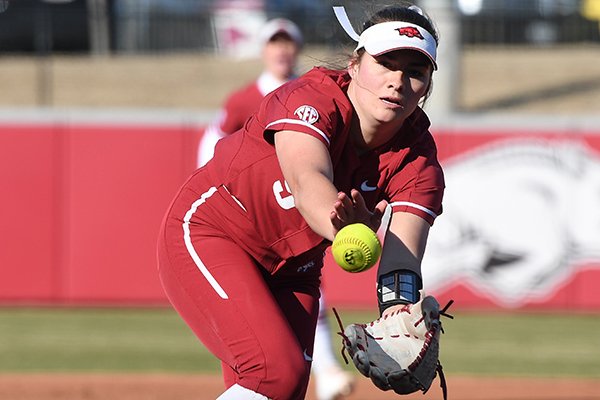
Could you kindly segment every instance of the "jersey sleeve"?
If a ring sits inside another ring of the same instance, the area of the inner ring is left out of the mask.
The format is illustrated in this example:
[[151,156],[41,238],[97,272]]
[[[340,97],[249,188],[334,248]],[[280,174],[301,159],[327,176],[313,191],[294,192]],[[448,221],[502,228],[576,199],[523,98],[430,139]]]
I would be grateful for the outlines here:
[[316,137],[329,148],[332,136],[340,124],[340,118],[335,96],[326,93],[320,88],[313,84],[305,84],[303,85],[291,85],[271,93],[264,101],[259,112],[259,118],[264,127],[264,139],[272,145],[274,142],[274,136],[276,132],[286,130],[298,131]]
[[391,179],[388,187],[389,201],[392,207],[393,212],[408,212],[416,215],[424,219],[431,225],[442,212],[442,202],[445,185],[443,171],[434,153],[428,155],[422,154],[417,156],[402,168],[409,173],[395,174]]

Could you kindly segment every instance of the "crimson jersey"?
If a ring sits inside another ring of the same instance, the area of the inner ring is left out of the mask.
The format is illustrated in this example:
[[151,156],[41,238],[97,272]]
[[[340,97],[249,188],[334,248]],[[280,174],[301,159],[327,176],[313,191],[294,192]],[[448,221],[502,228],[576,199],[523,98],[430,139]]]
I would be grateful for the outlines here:
[[370,209],[383,198],[391,203],[394,210],[413,213],[432,223],[442,210],[441,203],[444,186],[443,173],[437,160],[435,143],[428,130],[429,121],[422,109],[417,109],[407,120],[392,141],[361,156],[357,155],[350,140],[349,131],[353,108],[345,93],[350,79],[346,72],[315,68],[300,78],[290,82],[266,96],[257,113],[247,121],[243,129],[219,141],[215,150],[215,157],[203,168],[197,170],[184,187],[188,189],[188,195],[180,193],[180,199],[187,207],[194,202],[202,201],[202,212],[188,214],[193,222],[209,223],[222,230],[271,272],[275,272],[284,261],[313,249],[323,250],[324,239],[312,231],[294,205],[294,200],[281,172],[273,143],[275,132],[283,130],[299,131],[318,138],[329,149],[334,169],[334,183],[338,190],[349,193],[352,188],[359,189]]
[[218,125],[220,131],[228,135],[242,128],[247,118],[256,112],[264,96],[259,89],[258,82],[256,81],[231,94],[227,99],[223,106],[222,115]]

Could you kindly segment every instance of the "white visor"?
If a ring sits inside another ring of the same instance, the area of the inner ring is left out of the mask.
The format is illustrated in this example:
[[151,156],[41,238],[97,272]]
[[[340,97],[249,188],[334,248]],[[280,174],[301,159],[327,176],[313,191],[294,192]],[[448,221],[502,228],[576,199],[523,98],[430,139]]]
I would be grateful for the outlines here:
[[[368,28],[359,35],[355,32],[343,6],[335,6],[333,9],[337,19],[344,30],[351,38],[358,42],[355,52],[363,47],[371,56],[377,56],[395,50],[408,49],[418,51],[426,55],[433,65],[434,70],[437,70],[436,56],[437,52],[437,43],[433,36],[425,29],[417,25],[406,22],[398,21],[393,21],[376,24]],[[421,10],[417,8],[419,14],[423,15]]]
[[392,51],[406,49],[418,51],[426,55],[431,62],[435,70],[437,70],[436,55],[436,42],[433,36],[425,29],[417,25],[405,22],[395,21],[376,24],[363,31],[359,38],[358,44],[355,51],[364,48],[371,56],[377,56]]

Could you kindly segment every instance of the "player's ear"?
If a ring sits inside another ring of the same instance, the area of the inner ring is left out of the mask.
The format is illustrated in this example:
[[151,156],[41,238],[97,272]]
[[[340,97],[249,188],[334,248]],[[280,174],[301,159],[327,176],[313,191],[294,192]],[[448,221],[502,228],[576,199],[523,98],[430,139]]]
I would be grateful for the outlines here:
[[358,63],[356,59],[355,59],[348,61],[348,66],[347,68],[350,76],[353,80],[355,78],[358,68]]
[[354,54],[350,57],[348,61],[348,65],[347,69],[352,79],[354,79],[357,75],[360,64],[362,58],[363,50],[358,51],[360,52],[354,52]]

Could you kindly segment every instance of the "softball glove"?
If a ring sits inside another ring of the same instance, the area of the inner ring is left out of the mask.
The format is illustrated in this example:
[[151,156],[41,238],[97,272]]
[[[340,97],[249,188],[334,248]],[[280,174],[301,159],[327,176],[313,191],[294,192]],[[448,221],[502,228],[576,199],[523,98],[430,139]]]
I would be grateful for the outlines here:
[[444,398],[447,399],[447,388],[441,365],[438,359],[440,335],[442,331],[440,316],[453,317],[445,313],[452,301],[442,310],[434,297],[422,295],[420,301],[415,304],[409,304],[368,324],[352,324],[346,327],[341,334],[344,348],[342,353],[347,361],[343,351],[347,351],[356,367],[364,376],[369,377],[378,388],[385,391],[392,390],[399,394],[409,394],[420,390],[424,393],[429,389],[435,377],[439,375]]

